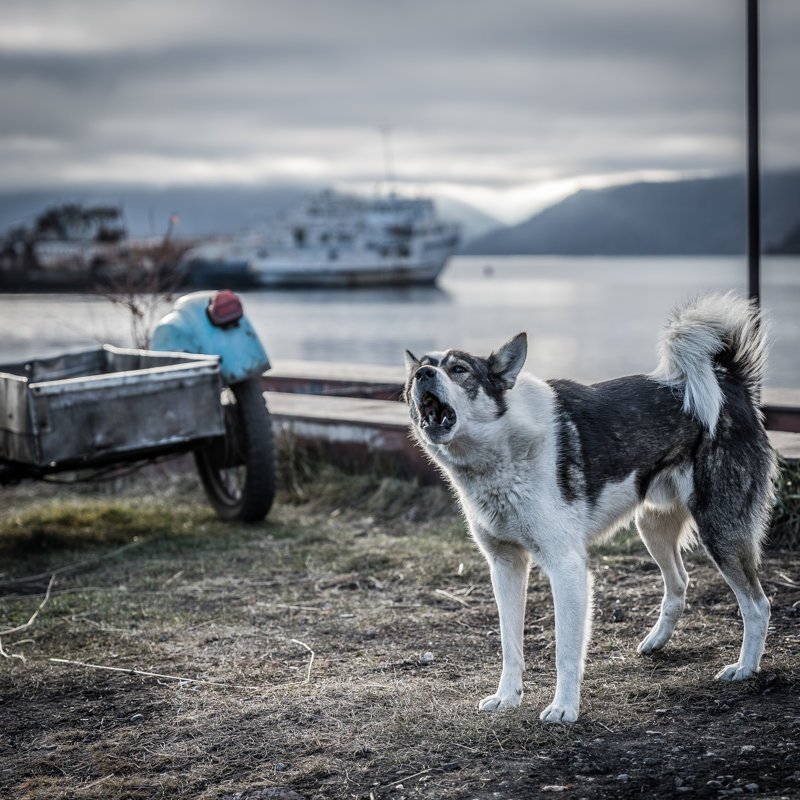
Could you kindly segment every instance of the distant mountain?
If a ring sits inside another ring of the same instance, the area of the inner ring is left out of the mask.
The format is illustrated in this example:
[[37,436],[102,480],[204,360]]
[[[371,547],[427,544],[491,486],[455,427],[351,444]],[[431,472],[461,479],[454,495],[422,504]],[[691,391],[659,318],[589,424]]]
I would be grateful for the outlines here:
[[[253,227],[282,215],[302,203],[304,199],[324,187],[288,185],[268,188],[260,187],[212,186],[152,188],[113,186],[0,193],[0,239],[10,226],[19,223],[30,225],[45,208],[56,204],[73,203],[121,206],[126,227],[132,237],[159,236],[165,232],[170,217],[174,212],[179,218],[178,235],[187,237],[238,232]],[[447,198],[436,198],[435,203],[442,217],[461,224],[464,240],[468,241],[498,226],[498,221],[467,204]]]
[[462,242],[467,243],[499,227],[501,223],[495,218],[461,201],[446,197],[436,197],[434,201],[438,213],[442,219],[459,223],[462,229]]
[[[715,178],[656,183],[638,183],[597,190],[581,190],[518,225],[499,228],[472,242],[465,249],[466,253],[486,255],[526,254],[600,255],[714,255],[739,254],[745,251],[745,180],[741,175]],[[800,214],[800,170],[766,174],[762,179],[762,240],[765,251],[782,241]]]
[[[770,249],[770,253],[782,255],[800,255],[800,222],[798,222],[788,233],[782,241]],[[800,210],[798,210],[798,216],[800,216]]]

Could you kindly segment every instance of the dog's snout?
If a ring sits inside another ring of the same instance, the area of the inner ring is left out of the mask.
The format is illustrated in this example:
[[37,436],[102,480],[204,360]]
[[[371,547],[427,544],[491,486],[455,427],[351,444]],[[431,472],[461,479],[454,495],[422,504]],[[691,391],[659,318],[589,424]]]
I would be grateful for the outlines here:
[[414,376],[416,380],[420,380],[431,379],[435,377],[435,370],[430,366],[424,366],[419,368],[416,372]]

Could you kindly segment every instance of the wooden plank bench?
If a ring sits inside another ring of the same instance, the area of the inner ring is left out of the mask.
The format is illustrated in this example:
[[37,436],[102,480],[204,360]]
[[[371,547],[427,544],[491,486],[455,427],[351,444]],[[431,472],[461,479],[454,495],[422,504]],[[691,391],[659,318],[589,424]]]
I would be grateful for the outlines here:
[[[339,364],[328,362],[296,361],[281,361],[263,376],[264,389],[268,391],[387,400],[400,400],[405,378],[404,368],[377,365]],[[800,433],[800,390],[766,388],[763,393],[763,407],[768,430]]]
[[437,473],[410,438],[408,412],[405,405],[394,401],[278,392],[270,392],[265,393],[277,436],[291,435],[303,446],[320,453],[334,462],[351,465],[373,461],[380,461],[401,473],[415,475],[426,481],[434,479]]
[[287,360],[276,362],[272,369],[263,375],[264,390],[278,392],[388,400],[400,400],[405,378],[404,369],[379,365],[341,364],[329,362]]
[[[334,461],[354,465],[376,459],[396,469],[399,473],[415,475],[426,481],[435,479],[437,474],[422,452],[410,439],[408,413],[405,405],[394,401],[278,392],[267,392],[267,401],[279,436],[289,433],[302,445],[317,451]],[[800,460],[800,434],[770,431],[770,438],[781,456],[790,460]]]
[[800,433],[800,390],[786,389],[775,389],[765,388],[762,397],[762,406],[765,416],[767,430]]

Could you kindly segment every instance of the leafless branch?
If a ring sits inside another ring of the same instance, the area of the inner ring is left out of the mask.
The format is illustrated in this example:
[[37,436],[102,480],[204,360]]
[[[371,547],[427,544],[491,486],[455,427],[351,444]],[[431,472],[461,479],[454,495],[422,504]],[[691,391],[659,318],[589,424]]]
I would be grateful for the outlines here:
[[464,599],[457,596],[445,590],[441,589],[436,589],[434,593],[453,601],[459,603],[465,607],[469,608],[469,604]]
[[0,638],[12,634],[25,630],[33,625],[40,612],[49,599],[52,587],[55,580],[55,574],[52,574],[44,597],[39,605],[30,618],[27,623],[6,630],[0,631]]
[[310,683],[311,671],[315,656],[314,652],[308,645],[301,641],[296,639],[291,639],[290,641],[299,645],[303,647],[310,653],[310,657],[307,669],[307,674],[304,683]]
[[2,637],[23,631],[29,628],[33,625],[42,609],[50,598],[51,590],[55,580],[55,574],[52,574],[49,581],[45,595],[43,599],[28,621],[27,623],[6,630],[0,631],[0,656],[7,658],[12,657],[20,659],[23,663],[27,660],[23,654],[13,653],[7,653],[3,647],[2,642]]
[[147,677],[159,678],[167,680],[174,680],[183,683],[189,683],[227,688],[232,688],[256,691],[261,691],[261,687],[218,682],[159,673],[129,668],[116,667],[105,665],[100,665],[80,661],[57,658],[50,658],[49,662],[79,666],[92,669],[116,672]]
[[108,553],[93,558],[71,563],[63,566],[51,571],[9,580],[4,582],[0,583],[0,589],[10,589],[22,584],[31,583],[41,580],[49,576],[54,576],[76,571],[85,566],[88,566],[114,557],[127,550],[142,544],[142,540],[138,538]]

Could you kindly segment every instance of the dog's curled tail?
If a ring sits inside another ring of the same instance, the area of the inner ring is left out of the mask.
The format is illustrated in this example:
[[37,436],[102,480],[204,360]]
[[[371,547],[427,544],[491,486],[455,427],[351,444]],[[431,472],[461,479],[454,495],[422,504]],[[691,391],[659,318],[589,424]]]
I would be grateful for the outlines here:
[[659,342],[659,365],[650,377],[663,384],[683,391],[683,412],[693,416],[714,435],[724,398],[718,379],[718,370],[725,370],[732,378],[746,385],[753,406],[757,409],[759,389],[766,365],[767,337],[764,325],[756,305],[731,293],[702,296],[674,310]]

